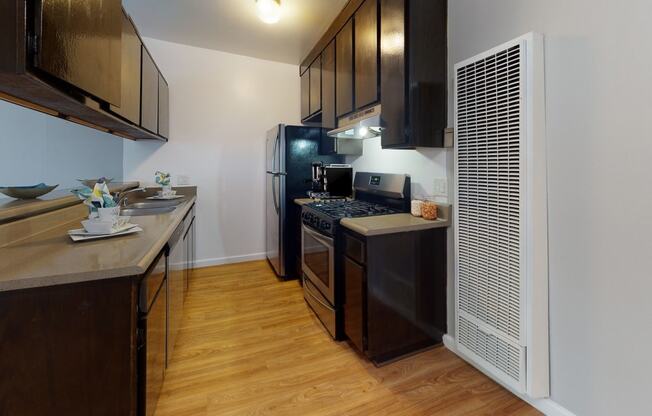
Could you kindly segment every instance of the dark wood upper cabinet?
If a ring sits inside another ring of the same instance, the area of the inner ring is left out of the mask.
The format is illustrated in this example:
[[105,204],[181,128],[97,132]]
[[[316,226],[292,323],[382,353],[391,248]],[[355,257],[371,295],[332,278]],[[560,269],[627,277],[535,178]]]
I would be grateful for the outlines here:
[[321,106],[322,114],[322,128],[333,129],[337,127],[337,122],[335,105],[336,89],[336,45],[336,41],[332,40],[322,53],[322,68],[321,72],[322,94],[322,102]]
[[159,86],[158,70],[147,49],[143,47],[142,52],[142,83],[141,98],[142,102],[140,126],[154,133],[158,132],[158,108]]
[[335,74],[336,51],[335,40],[332,40],[322,53],[322,127],[323,127],[322,138],[320,142],[320,154],[332,154],[337,152],[335,139],[327,135],[327,131],[337,127],[336,106],[335,99],[336,95]]
[[381,16],[381,47],[382,51],[381,58],[381,80],[382,96],[381,101],[382,111],[381,118],[384,128],[381,139],[382,145],[388,147],[401,146],[408,142],[406,127],[407,120],[405,112],[406,108],[405,91],[406,68],[405,61],[405,15],[404,0],[381,0],[380,6]]
[[333,126],[328,107],[329,93],[326,55],[331,43],[335,39],[335,121],[355,111],[364,110],[380,102],[381,124],[383,128],[381,143],[383,148],[408,149],[419,147],[446,147],[445,133],[447,118],[447,0],[349,0],[322,37],[301,63],[301,68],[307,68],[315,57],[322,55],[322,127],[329,129]]
[[300,79],[301,83],[301,119],[304,120],[310,116],[310,70],[306,68],[306,71],[302,74]]
[[315,114],[321,110],[321,90],[322,86],[321,71],[321,64],[322,60],[320,55],[315,60],[311,65],[309,70],[310,72],[310,113],[311,115]]
[[159,82],[158,113],[158,134],[165,138],[169,138],[169,88],[167,83],[161,74],[158,74]]
[[447,0],[410,0],[408,8],[405,0],[380,0],[381,56],[381,100],[382,108],[381,121],[385,129],[382,134],[381,145],[387,148],[444,147],[444,131],[447,125]]
[[354,15],[354,37],[355,93],[355,108],[359,109],[368,105],[374,103],[378,100],[378,7],[377,0],[366,0]]
[[123,10],[122,25],[122,46],[121,75],[122,79],[121,84],[121,100],[119,106],[111,105],[111,111],[120,115],[135,124],[139,124],[140,120],[140,110],[141,100],[140,96],[141,86],[141,55],[142,43],[137,33],[135,26],[127,14]]
[[49,75],[65,82],[95,97],[114,105],[119,106],[121,102],[121,42],[123,26],[121,0],[86,1],[54,0],[41,0],[36,7],[37,22],[35,22],[37,45],[34,65]]
[[354,109],[353,94],[353,87],[354,83],[353,74],[354,65],[353,46],[353,21],[351,18],[343,27],[336,37],[336,113],[337,117],[350,113]]
[[[144,139],[168,140],[158,134],[158,119],[151,116],[152,111],[158,113],[159,103],[150,98],[148,128],[141,127],[142,58],[142,42],[134,25],[122,8],[120,0],[86,1],[53,0],[12,0],[0,2],[0,99],[105,132],[133,140]],[[158,71],[147,86],[158,95]]]

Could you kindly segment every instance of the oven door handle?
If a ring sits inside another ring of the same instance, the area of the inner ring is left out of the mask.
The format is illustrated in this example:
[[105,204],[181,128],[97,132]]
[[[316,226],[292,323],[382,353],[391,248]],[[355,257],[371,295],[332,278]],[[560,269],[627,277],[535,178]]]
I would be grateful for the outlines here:
[[325,308],[330,311],[334,311],[334,309],[329,305],[323,301],[321,300],[319,295],[315,294],[314,290],[311,288],[312,284],[308,279],[304,280],[304,286],[309,294],[311,295],[311,298],[320,304]]
[[324,236],[321,234],[311,229],[307,226],[303,225],[304,230],[319,242],[320,242],[325,245],[332,249],[334,243],[332,238]]

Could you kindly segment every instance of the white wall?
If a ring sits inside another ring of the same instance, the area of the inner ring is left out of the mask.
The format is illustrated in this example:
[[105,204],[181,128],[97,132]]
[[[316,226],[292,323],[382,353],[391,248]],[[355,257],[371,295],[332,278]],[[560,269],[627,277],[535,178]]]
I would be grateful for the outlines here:
[[363,171],[406,174],[411,174],[412,194],[416,197],[437,196],[434,188],[435,184],[435,178],[447,178],[447,154],[452,152],[446,149],[419,148],[414,150],[381,149],[380,137],[371,139],[364,139],[363,144],[363,155],[357,157],[347,156],[347,162],[352,164],[354,171]]
[[652,3],[648,0],[613,1],[601,0],[456,0],[449,2],[449,63],[451,76],[453,64],[529,31],[537,31],[545,34],[546,105],[549,175],[549,232],[551,389],[552,399],[577,415],[652,415],[650,375],[652,371],[652,279],[649,274],[652,269],[652,194],[650,184],[652,145],[652,55],[647,41],[652,37]]
[[155,170],[165,170],[171,172],[174,178],[181,174],[189,175],[191,184],[198,186],[198,240],[197,245],[199,265],[215,264],[220,262],[261,258],[264,252],[265,232],[264,209],[264,169],[266,132],[277,123],[297,124],[300,112],[298,66],[283,64],[232,54],[151,39],[144,39],[170,85],[170,140],[166,145],[150,142],[126,142],[124,148],[124,174],[126,179],[152,182]]
[[79,185],[78,178],[112,177],[119,181],[123,175],[123,143],[124,139],[29,109],[0,100],[0,186],[17,185],[31,185],[43,182],[53,185],[58,183],[60,189],[75,187]]

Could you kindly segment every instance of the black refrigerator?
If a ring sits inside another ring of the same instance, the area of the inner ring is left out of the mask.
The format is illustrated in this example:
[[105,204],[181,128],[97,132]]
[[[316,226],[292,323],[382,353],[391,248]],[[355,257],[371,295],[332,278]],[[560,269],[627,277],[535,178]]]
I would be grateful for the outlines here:
[[293,202],[297,198],[305,198],[312,185],[312,163],[319,160],[325,164],[343,163],[343,155],[320,154],[320,145],[325,136],[323,129],[315,127],[291,126],[281,124],[268,131],[266,141],[266,257],[279,278],[286,279],[300,278],[301,235],[300,230],[300,207]]

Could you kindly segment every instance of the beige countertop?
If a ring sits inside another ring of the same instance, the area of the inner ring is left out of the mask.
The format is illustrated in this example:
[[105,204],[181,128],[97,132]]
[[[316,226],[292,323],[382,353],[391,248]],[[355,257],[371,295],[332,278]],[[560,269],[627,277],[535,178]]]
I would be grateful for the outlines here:
[[408,213],[393,214],[368,217],[352,218],[345,218],[340,221],[341,225],[358,233],[365,236],[372,236],[405,232],[426,230],[434,228],[449,227],[451,224],[450,219],[450,205],[446,204],[438,204],[439,210],[441,211],[440,216],[437,220],[426,220],[419,217],[415,217]]
[[307,198],[296,198],[298,199],[294,199],[294,202],[299,205],[305,205],[312,202],[316,202],[316,200],[315,199]]
[[[39,214],[77,204],[82,202],[76,195],[72,194],[70,189],[55,189],[55,190],[39,198],[27,200],[20,200],[0,195],[0,223],[12,221],[22,218],[30,217]],[[139,182],[113,182],[108,184],[111,192],[122,191],[126,189],[135,188],[139,186]]]
[[[157,215],[132,217],[132,222],[141,226],[144,231],[134,234],[101,240],[74,243],[67,234],[68,229],[81,228],[80,216],[35,235],[15,242],[0,248],[0,292],[12,290],[81,282],[127,276],[141,275],[151,265],[196,199],[193,194],[173,212]],[[63,210],[78,210],[83,213],[83,207],[74,206]]]

